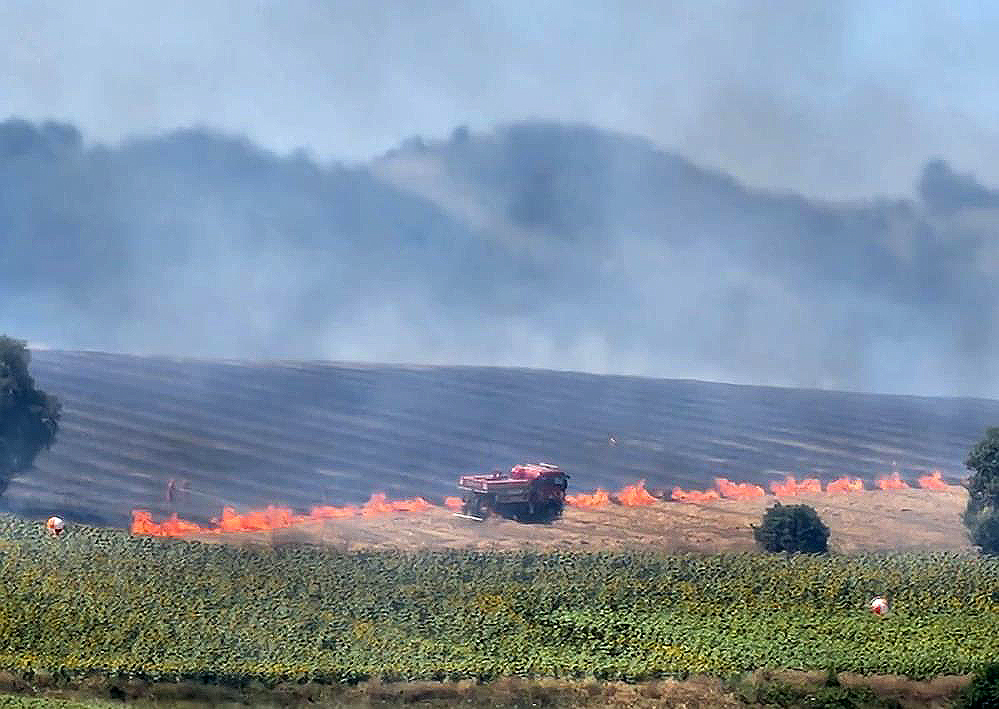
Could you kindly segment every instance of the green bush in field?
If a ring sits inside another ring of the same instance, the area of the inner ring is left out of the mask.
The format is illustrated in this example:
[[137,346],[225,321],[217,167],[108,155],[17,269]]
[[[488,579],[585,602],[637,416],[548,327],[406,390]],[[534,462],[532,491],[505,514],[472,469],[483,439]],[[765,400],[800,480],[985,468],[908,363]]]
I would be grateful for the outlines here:
[[999,428],[988,428],[985,437],[972,448],[965,463],[968,469],[972,471],[968,486],[969,497],[964,515],[964,522],[968,529],[971,542],[986,554],[999,554]]
[[965,513],[965,523],[968,527],[970,539],[973,545],[981,549],[983,553],[995,555],[999,555],[999,511],[987,508],[977,513]]
[[993,662],[976,671],[971,683],[961,695],[955,705],[956,709],[999,709],[999,663]]
[[765,512],[760,527],[753,526],[755,540],[760,547],[768,552],[821,553],[827,552],[827,542],[829,535],[829,530],[812,507],[805,505],[782,505],[778,502]]
[[743,697],[755,704],[762,704],[768,707],[776,707],[792,709],[902,709],[902,705],[896,701],[879,697],[872,689],[840,686],[826,686],[811,688],[775,683],[769,683],[758,688],[749,696]]

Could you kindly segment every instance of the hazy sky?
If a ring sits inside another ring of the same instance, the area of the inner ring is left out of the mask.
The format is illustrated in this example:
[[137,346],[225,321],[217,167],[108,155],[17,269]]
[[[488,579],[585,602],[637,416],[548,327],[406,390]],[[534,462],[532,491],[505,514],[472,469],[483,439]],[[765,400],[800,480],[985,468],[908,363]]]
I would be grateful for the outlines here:
[[440,138],[461,123],[478,130],[521,118],[565,119],[645,136],[704,165],[722,168],[750,183],[830,199],[910,194],[922,164],[938,155],[989,183],[999,183],[999,95],[994,90],[994,67],[999,66],[999,3],[964,1],[943,2],[605,2],[519,0],[452,2],[334,2],[225,0],[182,2],[0,0],[0,116],[71,121],[91,140],[114,143],[124,136],[199,124],[243,134],[282,153],[303,146],[321,159],[366,160],[414,134]]

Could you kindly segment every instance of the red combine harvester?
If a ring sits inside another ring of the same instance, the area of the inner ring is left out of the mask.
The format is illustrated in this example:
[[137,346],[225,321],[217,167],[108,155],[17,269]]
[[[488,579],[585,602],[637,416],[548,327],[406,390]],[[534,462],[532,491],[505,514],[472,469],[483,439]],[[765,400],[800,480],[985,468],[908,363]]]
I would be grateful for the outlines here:
[[459,480],[459,488],[464,492],[462,511],[457,516],[481,521],[493,513],[522,522],[552,521],[562,515],[569,476],[556,465],[545,463],[515,465],[508,474],[499,473],[462,475]]

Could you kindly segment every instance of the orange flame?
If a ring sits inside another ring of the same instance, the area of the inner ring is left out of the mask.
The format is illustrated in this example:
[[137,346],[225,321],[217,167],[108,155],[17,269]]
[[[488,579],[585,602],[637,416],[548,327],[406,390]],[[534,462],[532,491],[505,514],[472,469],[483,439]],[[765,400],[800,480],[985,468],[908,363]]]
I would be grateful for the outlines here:
[[672,489],[671,499],[675,501],[683,501],[700,503],[719,499],[720,497],[717,491],[713,490],[698,491],[696,490],[685,491],[678,487]]
[[360,514],[360,509],[352,506],[343,507],[325,506],[317,506],[310,509],[311,516],[317,519],[328,519],[352,517]]
[[[178,537],[201,533],[217,534],[236,532],[266,531],[289,527],[311,521],[422,512],[431,506],[423,497],[389,501],[383,493],[374,493],[362,507],[313,506],[308,515],[294,514],[290,508],[274,506],[239,514],[231,507],[223,507],[221,518],[212,520],[213,526],[203,527],[193,522],[181,519],[175,513],[160,523],[153,521],[150,510],[136,509],[132,511],[131,534],[147,536]],[[754,498],[766,495],[762,487],[748,483],[734,483],[725,478],[715,478],[716,490],[685,490],[674,486],[669,500],[703,503],[722,498]],[[817,493],[823,491],[819,479],[810,478],[797,482],[794,476],[787,475],[784,482],[771,482],[769,486],[775,496],[793,496],[802,492]],[[625,506],[651,506],[658,500],[646,489],[644,480],[619,490],[616,500]],[[574,507],[589,508],[607,505],[611,497],[603,488],[593,492],[566,496],[566,503]],[[826,484],[826,493],[843,493],[865,490],[864,481],[858,478],[842,477]],[[918,478],[920,488],[932,490],[946,490],[950,487],[943,480],[939,470]],[[877,478],[876,484],[882,491],[908,489],[909,485],[894,473]],[[444,506],[453,510],[461,509],[463,502],[459,497],[445,497]]]
[[[198,528],[199,531],[215,533],[264,531],[285,528],[307,521],[308,517],[300,515],[294,515],[289,508],[269,506],[263,510],[252,510],[244,514],[238,514],[233,507],[223,507],[221,519],[213,520],[216,524],[215,528],[204,529]],[[176,536],[180,534],[189,533],[194,530],[188,530],[174,534],[167,530],[167,536]]]
[[136,509],[132,511],[132,517],[131,534],[142,535],[157,536],[159,531],[159,525],[153,522],[150,510]]
[[426,510],[431,505],[423,498],[389,501],[384,494],[375,493],[363,507],[341,507],[321,506],[313,507],[308,515],[297,515],[288,507],[269,506],[262,510],[252,510],[244,514],[238,514],[233,507],[223,507],[221,518],[211,520],[215,526],[206,527],[178,518],[175,513],[161,523],[155,523],[149,510],[133,509],[131,531],[133,535],[172,537],[178,537],[201,533],[217,534],[239,532],[267,531],[291,527],[305,522],[348,517],[417,512]]
[[908,489],[909,485],[905,481],[901,480],[900,476],[898,472],[893,472],[891,475],[878,478],[876,483],[879,488],[884,491],[891,490]]
[[429,503],[422,498],[414,498],[405,500],[393,501],[386,501],[386,496],[381,493],[375,493],[362,508],[361,513],[364,516],[372,516],[402,512],[416,512],[425,510],[429,507]]
[[394,512],[404,513],[415,512],[421,512],[427,510],[431,504],[421,497],[416,497],[397,501],[393,501],[389,503]]
[[924,489],[946,491],[949,486],[942,480],[940,471],[934,471],[929,475],[921,476],[918,480],[920,487]]
[[648,506],[654,504],[657,500],[645,488],[645,481],[643,480],[635,484],[631,485],[625,487],[617,493],[617,497],[620,503],[625,506]]
[[815,478],[810,478],[797,482],[795,477],[788,475],[783,483],[775,482],[770,483],[770,488],[774,495],[779,496],[795,496],[800,493],[821,493],[822,489],[820,481]]
[[826,489],[826,493],[844,493],[864,490],[864,484],[862,479],[851,479],[848,477],[842,477],[834,481],[828,483]]
[[602,506],[610,502],[609,494],[604,490],[599,488],[594,492],[590,494],[567,495],[566,500],[567,504],[577,507],[587,508]]
[[761,486],[745,483],[733,483],[725,478],[720,477],[715,479],[715,484],[721,495],[727,498],[742,499],[764,496],[765,492]]

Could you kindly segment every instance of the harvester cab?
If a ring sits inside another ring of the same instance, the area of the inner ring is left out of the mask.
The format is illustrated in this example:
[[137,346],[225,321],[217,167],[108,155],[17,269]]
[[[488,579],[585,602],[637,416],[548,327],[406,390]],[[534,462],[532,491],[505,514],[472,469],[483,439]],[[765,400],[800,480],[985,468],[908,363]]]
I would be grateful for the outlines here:
[[542,522],[551,521],[561,516],[564,507],[569,475],[555,465],[547,463],[516,464],[508,474],[499,473],[462,475],[459,479],[459,487],[463,494],[463,508],[456,516],[483,521],[492,513],[521,522]]

